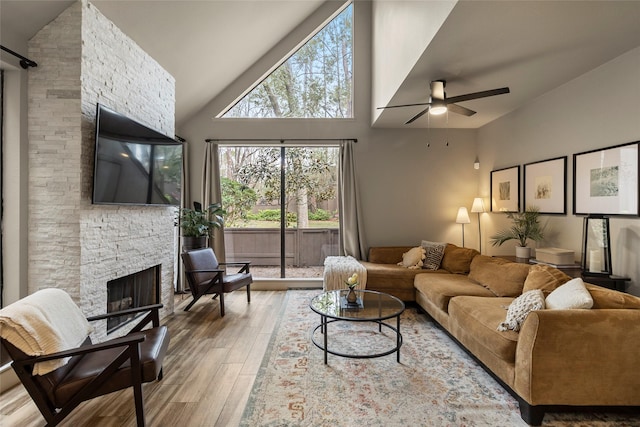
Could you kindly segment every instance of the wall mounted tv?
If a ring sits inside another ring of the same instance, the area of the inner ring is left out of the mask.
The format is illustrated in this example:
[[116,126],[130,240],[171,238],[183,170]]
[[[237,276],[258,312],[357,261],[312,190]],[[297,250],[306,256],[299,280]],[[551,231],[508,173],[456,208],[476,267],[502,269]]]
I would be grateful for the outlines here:
[[182,145],[173,139],[137,122],[98,103],[96,119],[96,143],[92,200],[94,204],[172,205],[179,205],[181,189]]

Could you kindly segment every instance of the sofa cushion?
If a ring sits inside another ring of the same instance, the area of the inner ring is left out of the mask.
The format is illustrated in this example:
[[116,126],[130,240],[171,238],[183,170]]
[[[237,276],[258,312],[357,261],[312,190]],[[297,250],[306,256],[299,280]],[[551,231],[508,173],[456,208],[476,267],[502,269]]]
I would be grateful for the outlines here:
[[538,289],[534,289],[523,293],[523,294],[518,297],[509,305],[505,320],[499,324],[497,330],[500,331],[512,330],[518,332],[521,326],[524,322],[531,311],[545,309],[545,299],[542,290]]
[[528,274],[526,278],[522,292],[523,294],[531,290],[536,289],[542,290],[545,296],[549,295],[551,292],[571,279],[572,278],[559,269],[543,264],[537,264],[531,266]]
[[417,269],[422,267],[425,256],[425,249],[420,246],[419,247],[415,247],[404,253],[403,252],[402,261],[397,264],[406,268]]
[[402,255],[406,252],[413,248],[411,246],[390,246],[386,247],[370,247],[369,252],[368,260],[370,263],[381,264],[396,264],[402,261]]
[[423,269],[431,270],[435,270],[439,269],[444,255],[444,251],[447,245],[446,243],[442,242],[434,242],[423,240],[420,245],[425,249],[426,255],[425,260],[423,265]]
[[519,334],[511,330],[503,331],[497,331],[497,325],[505,319],[505,306],[509,306],[513,299],[509,297],[498,297],[491,298],[467,296],[459,296],[452,299],[449,305],[450,322],[457,324],[464,329],[466,337],[471,337],[489,352],[503,360],[511,363],[515,361],[516,348]]
[[609,289],[588,283],[585,283],[585,286],[589,292],[593,300],[593,309],[640,309],[640,298],[629,294]]
[[468,274],[470,270],[470,265],[475,256],[480,254],[476,249],[459,247],[453,244],[447,244],[441,264],[441,268],[442,268],[454,274]]
[[522,292],[525,281],[529,272],[530,264],[516,263],[500,258],[478,255],[472,260],[468,277],[490,290],[497,296],[502,297],[507,296],[518,297]]
[[442,311],[447,312],[450,299],[456,296],[463,296],[467,295],[489,297],[494,297],[493,293],[481,286],[470,281],[467,276],[461,275],[434,273],[424,273],[416,276],[414,282],[415,289],[423,294],[435,305]]
[[546,298],[545,302],[548,309],[554,309],[558,310],[569,309],[590,309],[593,305],[593,300],[589,292],[586,288],[582,279],[580,278],[574,278],[552,292]]

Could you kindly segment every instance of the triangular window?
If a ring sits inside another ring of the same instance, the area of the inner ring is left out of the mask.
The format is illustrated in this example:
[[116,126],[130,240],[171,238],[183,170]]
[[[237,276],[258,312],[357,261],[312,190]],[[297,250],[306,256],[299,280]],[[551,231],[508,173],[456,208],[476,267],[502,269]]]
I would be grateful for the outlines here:
[[353,82],[353,5],[351,4],[338,15],[245,96],[221,117],[227,118],[353,118]]

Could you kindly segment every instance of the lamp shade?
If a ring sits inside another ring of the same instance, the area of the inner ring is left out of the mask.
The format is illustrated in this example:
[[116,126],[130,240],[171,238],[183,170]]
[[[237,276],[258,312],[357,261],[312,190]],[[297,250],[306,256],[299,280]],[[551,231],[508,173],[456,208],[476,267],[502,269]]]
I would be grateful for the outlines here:
[[466,224],[470,223],[470,220],[468,212],[466,207],[460,207],[458,211],[456,219],[456,223],[462,224]]
[[471,208],[471,212],[474,213],[484,213],[485,211],[483,200],[484,199],[477,197],[479,198],[474,198],[474,200]]

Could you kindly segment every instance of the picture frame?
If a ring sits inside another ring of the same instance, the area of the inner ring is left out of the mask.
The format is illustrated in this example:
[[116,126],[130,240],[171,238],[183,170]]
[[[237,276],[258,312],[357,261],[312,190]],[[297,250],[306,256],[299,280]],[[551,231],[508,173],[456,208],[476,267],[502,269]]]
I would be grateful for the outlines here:
[[564,156],[551,159],[528,163],[524,165],[524,206],[525,210],[529,206],[536,206],[541,214],[553,214],[566,215],[567,211],[567,203],[566,199],[567,187],[567,166],[568,156]]
[[520,207],[520,165],[491,171],[490,180],[490,188],[491,212],[518,212]]
[[605,148],[573,154],[573,214],[578,215],[607,215],[638,216],[640,212],[640,205],[638,189],[640,154],[640,141]]

